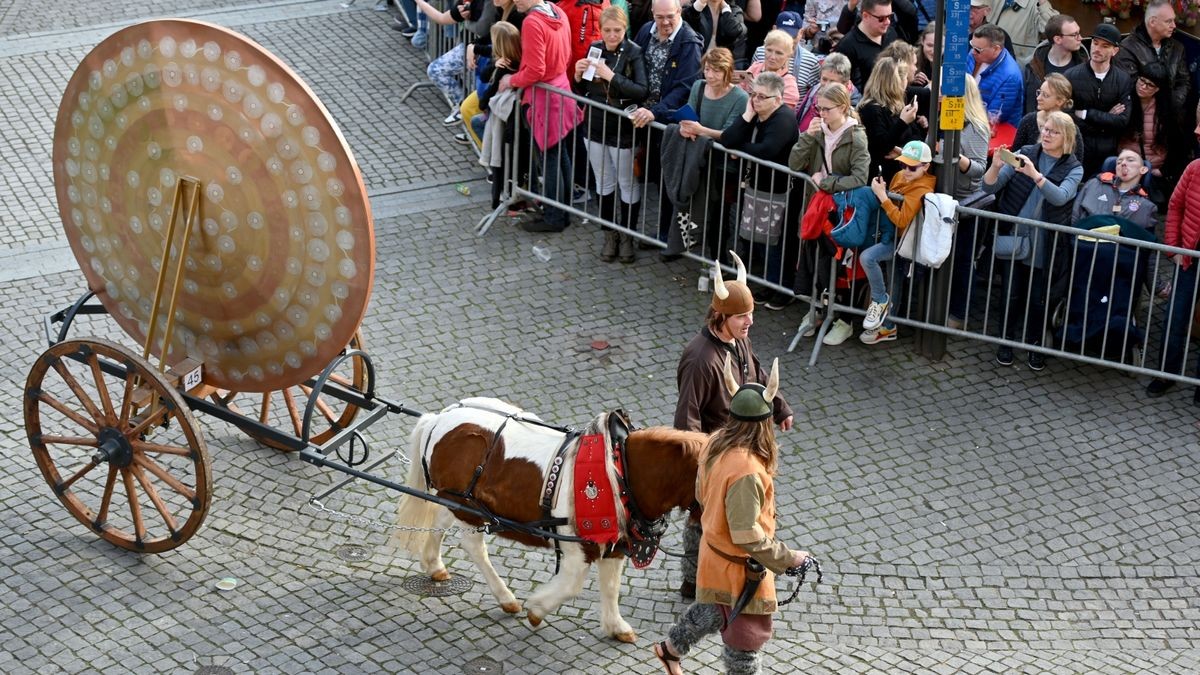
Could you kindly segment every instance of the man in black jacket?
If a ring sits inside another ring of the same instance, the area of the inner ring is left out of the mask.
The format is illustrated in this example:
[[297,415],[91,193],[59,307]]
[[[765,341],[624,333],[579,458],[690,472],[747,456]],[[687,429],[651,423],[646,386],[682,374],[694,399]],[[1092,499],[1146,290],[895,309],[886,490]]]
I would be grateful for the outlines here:
[[1136,80],[1142,65],[1158,61],[1165,66],[1172,83],[1171,88],[1176,111],[1184,111],[1190,83],[1184,44],[1172,37],[1176,27],[1176,14],[1171,0],[1150,0],[1146,7],[1144,23],[1136,27],[1120,44],[1121,50],[1114,60],[1114,64]]
[[1099,24],[1092,35],[1092,46],[1089,60],[1068,70],[1064,74],[1072,85],[1074,106],[1072,113],[1080,131],[1085,148],[1084,157],[1084,180],[1097,174],[1104,160],[1108,157],[1116,155],[1118,140],[1129,123],[1133,78],[1122,69],[1113,67],[1112,59],[1120,50],[1119,43],[1121,38],[1119,30],[1111,24]]
[[1024,69],[1024,81],[1025,91],[1024,112],[1028,113],[1037,109],[1037,92],[1047,75],[1054,73],[1064,73],[1072,67],[1084,62],[1087,54],[1082,48],[1082,36],[1080,26],[1072,17],[1063,14],[1059,14],[1052,17],[1046,24],[1045,39],[1036,49],[1033,56]]
[[[845,34],[834,51],[844,54],[851,61],[851,79],[858,91],[862,91],[881,50],[898,38],[892,8],[892,0],[852,0],[856,5],[861,4],[861,20]],[[854,7],[848,4],[841,14],[844,19],[849,12],[853,16]],[[839,26],[843,24],[840,18]]]

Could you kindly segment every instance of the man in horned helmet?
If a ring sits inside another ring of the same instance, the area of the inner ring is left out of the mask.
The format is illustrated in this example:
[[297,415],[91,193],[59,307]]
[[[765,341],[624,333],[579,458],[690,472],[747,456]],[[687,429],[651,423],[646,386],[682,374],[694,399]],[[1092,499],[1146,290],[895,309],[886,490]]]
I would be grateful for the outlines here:
[[[740,258],[730,251],[738,271],[736,281],[724,282],[719,263],[715,265],[714,292],[704,326],[685,348],[677,367],[678,400],[674,423],[676,429],[712,433],[724,427],[728,419],[731,394],[723,385],[722,365],[727,357],[732,359],[736,381],[740,384],[765,381],[767,375],[753,351],[748,334],[753,322],[754,299],[746,282],[746,270]],[[694,599],[696,567],[701,530],[697,515],[693,514],[684,533],[684,555],[681,565],[683,580],[680,587],[681,596],[686,600]],[[778,395],[772,397],[772,418],[782,431],[790,430],[793,422],[792,411],[784,399]]]
[[669,631],[667,639],[655,644],[653,650],[668,674],[681,673],[680,658],[705,637],[719,631],[723,642],[723,658],[727,673],[758,673],[761,669],[759,652],[772,635],[772,615],[777,609],[773,575],[804,564],[809,553],[790,549],[774,537],[776,526],[773,482],[779,453],[772,422],[778,402],[778,359],[774,363],[765,387],[757,382],[738,382],[731,367],[732,355],[725,355],[720,385],[729,399],[728,422],[710,438],[698,468],[696,494],[703,507],[703,547],[701,551],[696,602],[688,607]]

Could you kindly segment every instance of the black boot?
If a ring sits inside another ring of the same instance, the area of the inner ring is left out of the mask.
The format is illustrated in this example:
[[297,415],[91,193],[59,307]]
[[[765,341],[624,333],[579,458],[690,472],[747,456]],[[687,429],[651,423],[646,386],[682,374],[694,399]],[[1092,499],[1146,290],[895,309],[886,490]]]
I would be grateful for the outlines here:
[[609,223],[618,224],[617,203],[617,194],[615,191],[607,195],[600,195],[598,198],[598,216],[602,222],[602,226],[609,224]]
[[[636,231],[641,208],[641,201],[630,204],[620,203],[620,211],[617,216],[619,224],[630,231]],[[634,239],[631,235],[621,232],[618,244],[620,262],[631,265],[635,260],[635,244]]]

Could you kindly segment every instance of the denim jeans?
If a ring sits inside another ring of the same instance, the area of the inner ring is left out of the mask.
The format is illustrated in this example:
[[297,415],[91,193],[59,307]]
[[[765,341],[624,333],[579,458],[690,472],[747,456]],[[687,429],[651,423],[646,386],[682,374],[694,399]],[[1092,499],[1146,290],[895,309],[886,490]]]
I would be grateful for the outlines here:
[[[1191,265],[1186,269],[1177,266],[1167,313],[1163,317],[1163,334],[1160,346],[1160,365],[1163,372],[1178,375],[1185,374],[1184,352],[1189,343],[1189,333],[1191,329],[1198,272],[1197,260],[1193,259]],[[1200,362],[1196,371],[1200,374]]]
[[[544,181],[541,192],[548,200],[560,203],[571,203],[572,195],[570,180],[572,169],[569,148],[563,147],[572,139],[569,135],[560,142],[544,150],[542,154],[542,170]],[[545,221],[553,225],[567,226],[569,217],[566,211],[546,203],[543,212]]]

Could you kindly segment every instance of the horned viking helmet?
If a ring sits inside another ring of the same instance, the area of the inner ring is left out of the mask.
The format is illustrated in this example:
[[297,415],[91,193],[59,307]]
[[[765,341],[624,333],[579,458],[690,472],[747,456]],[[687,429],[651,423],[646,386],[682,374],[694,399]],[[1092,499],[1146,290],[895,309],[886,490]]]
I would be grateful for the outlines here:
[[730,355],[726,354],[723,372],[726,387],[731,396],[729,410],[732,418],[744,421],[762,421],[771,417],[773,411],[772,402],[778,390],[779,383],[778,368],[778,358],[774,360],[766,387],[756,382],[748,382],[739,386],[733,373]]
[[737,267],[737,277],[735,281],[724,282],[720,262],[714,262],[715,273],[714,294],[712,299],[711,306],[715,311],[728,316],[743,314],[753,311],[755,302],[746,282],[746,268],[735,252],[729,251]]

